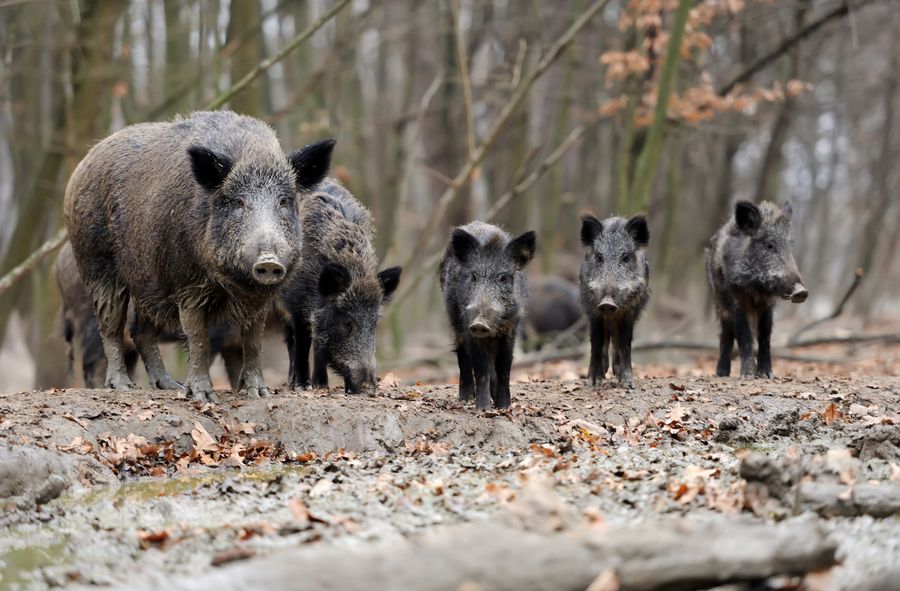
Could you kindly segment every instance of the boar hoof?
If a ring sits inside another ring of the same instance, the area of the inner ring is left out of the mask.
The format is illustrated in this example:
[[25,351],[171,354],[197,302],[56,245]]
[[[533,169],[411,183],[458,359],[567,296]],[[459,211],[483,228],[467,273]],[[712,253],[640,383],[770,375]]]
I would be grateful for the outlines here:
[[631,390],[636,389],[634,385],[633,380],[629,379],[619,380],[619,387],[625,389]]
[[247,397],[251,399],[270,396],[270,392],[265,383],[261,375],[251,373],[242,375],[240,381],[240,388],[246,392]]
[[474,393],[472,389],[467,389],[461,387],[459,391],[459,400],[462,402],[471,402],[474,398]]
[[150,377],[150,381],[155,388],[163,390],[176,390],[183,389],[184,385],[176,380],[167,373],[163,375],[155,378]]
[[758,370],[756,374],[756,377],[762,379],[769,379],[773,378],[773,374],[771,370]]
[[219,400],[212,388],[211,382],[207,380],[192,383],[188,382],[184,389],[185,395],[190,399],[194,399],[203,402],[218,403]]
[[134,384],[128,376],[119,374],[107,378],[106,384],[107,388],[118,390],[129,390],[133,388]]

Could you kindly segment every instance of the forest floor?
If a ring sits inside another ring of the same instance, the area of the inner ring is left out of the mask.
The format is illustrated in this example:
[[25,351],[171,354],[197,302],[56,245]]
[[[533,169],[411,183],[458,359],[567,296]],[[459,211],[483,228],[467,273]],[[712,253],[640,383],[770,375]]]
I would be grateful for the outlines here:
[[[879,351],[880,361],[828,371],[814,364],[777,364],[773,381],[706,377],[710,359],[678,368],[636,367],[636,389],[619,389],[612,381],[596,389],[585,383],[581,366],[561,361],[516,373],[511,410],[480,415],[456,400],[456,385],[402,385],[396,376],[387,376],[373,396],[349,396],[337,389],[302,392],[280,390],[271,399],[247,400],[226,390],[219,405],[203,405],[168,391],[61,390],[0,394],[0,497],[6,505],[0,521],[0,588],[33,589],[61,586],[106,585],[124,588],[205,588],[211,575],[249,567],[286,549],[343,548],[349,552],[458,524],[484,522],[515,511],[536,489],[571,520],[587,527],[605,527],[679,517],[734,525],[816,523],[836,550],[836,566],[809,574],[795,573],[728,588],[890,589],[900,571],[900,522],[897,492],[900,488],[900,378],[896,374],[897,347]],[[593,589],[618,589],[600,581]],[[677,377],[647,377],[666,371]],[[869,502],[853,492],[866,489]]]

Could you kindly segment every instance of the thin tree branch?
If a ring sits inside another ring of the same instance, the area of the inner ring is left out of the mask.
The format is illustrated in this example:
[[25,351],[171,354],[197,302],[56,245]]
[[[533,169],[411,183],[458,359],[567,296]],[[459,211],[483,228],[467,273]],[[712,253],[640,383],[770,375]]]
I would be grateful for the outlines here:
[[[581,125],[573,129],[558,147],[534,170],[509,190],[498,198],[488,213],[484,216],[483,221],[488,222],[493,221],[500,212],[514,200],[530,188],[548,171],[558,162],[571,146],[575,144],[589,127],[597,122],[597,117],[593,121]],[[399,306],[415,289],[424,277],[434,272],[443,255],[443,249],[440,249],[423,262],[421,266],[413,277],[404,281],[401,288],[394,298],[391,310],[397,310]]]
[[345,7],[349,4],[351,0],[337,0],[330,10],[323,15],[295,37],[272,57],[262,61],[233,86],[206,105],[205,110],[215,110],[226,104],[229,100],[249,86],[254,80],[263,74],[276,64],[283,60],[291,53],[312,36]]
[[444,218],[449,207],[458,195],[460,189],[469,179],[472,173],[479,165],[503,128],[535,82],[540,78],[572,42],[577,33],[601,10],[605,7],[609,0],[597,0],[584,12],[554,44],[533,70],[521,82],[494,122],[484,141],[473,153],[454,180],[454,184],[446,189],[440,198],[407,259],[403,266],[410,269],[436,232],[439,221]]
[[21,263],[12,269],[0,279],[0,295],[2,295],[8,290],[20,279],[26,275],[36,267],[43,259],[63,245],[67,238],[67,232],[65,228],[62,228],[49,240],[44,243]]
[[[848,15],[851,9],[850,2],[844,1],[841,5],[800,29],[793,35],[784,39],[773,49],[768,53],[760,57],[719,89],[716,93],[720,96],[725,96],[738,85],[748,81],[756,74],[777,60],[794,46],[813,34],[827,24],[833,21]],[[857,4],[857,9],[867,2],[863,1]]]
[[861,268],[857,268],[854,273],[854,279],[841,300],[831,314],[825,317],[816,320],[802,327],[791,336],[788,343],[792,345],[798,342],[799,337],[813,328],[838,317],[843,313],[845,306],[861,284],[864,277],[864,270]]

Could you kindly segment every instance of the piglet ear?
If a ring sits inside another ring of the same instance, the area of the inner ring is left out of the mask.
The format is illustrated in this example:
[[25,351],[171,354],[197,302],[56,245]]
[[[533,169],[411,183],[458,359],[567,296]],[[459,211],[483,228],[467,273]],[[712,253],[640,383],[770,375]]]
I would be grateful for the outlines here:
[[209,192],[214,192],[222,186],[233,165],[232,160],[226,156],[204,147],[198,146],[190,146],[187,151],[191,161],[192,172],[197,182]]
[[350,274],[346,267],[337,263],[327,263],[323,268],[320,274],[319,281],[319,290],[320,294],[326,297],[337,295],[346,291],[350,283]]
[[783,206],[782,211],[785,217],[790,220],[793,214],[793,208],[791,202],[787,201]]
[[602,222],[592,214],[586,214],[582,216],[581,241],[583,246],[592,246],[595,240],[602,232]]
[[648,246],[650,237],[648,224],[645,216],[641,215],[636,215],[629,219],[626,225],[626,230],[631,236],[637,248],[643,248]]
[[399,284],[400,278],[402,271],[402,267],[394,267],[383,270],[377,274],[383,294],[384,302],[386,303],[394,293]]
[[461,228],[454,228],[451,238],[451,247],[453,255],[460,263],[465,263],[469,258],[478,248],[479,244],[476,238],[466,231]]
[[754,233],[761,226],[761,214],[758,207],[752,202],[742,200],[737,202],[735,206],[735,217],[736,223],[739,229],[748,234]]
[[306,146],[291,153],[288,158],[294,170],[298,190],[307,191],[325,179],[330,167],[332,153],[336,140],[332,139],[326,139]]
[[507,246],[506,250],[515,262],[519,269],[524,268],[532,259],[536,250],[536,236],[534,231],[528,231],[513,239]]

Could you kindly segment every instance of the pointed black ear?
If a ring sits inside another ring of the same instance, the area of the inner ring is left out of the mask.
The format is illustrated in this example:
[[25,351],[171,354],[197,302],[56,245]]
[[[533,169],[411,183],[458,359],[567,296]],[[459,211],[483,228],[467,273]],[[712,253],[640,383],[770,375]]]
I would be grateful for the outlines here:
[[332,139],[327,139],[303,147],[291,153],[288,158],[294,170],[298,189],[304,191],[310,189],[325,179],[330,167],[332,153],[336,140]]
[[534,231],[527,231],[514,239],[507,245],[506,250],[513,259],[519,269],[524,268],[532,259],[536,250],[536,236]]
[[400,278],[402,271],[402,267],[394,267],[383,270],[377,274],[382,290],[385,304],[390,299],[399,284]]
[[335,263],[327,263],[321,271],[319,281],[319,293],[327,297],[342,293],[348,288],[351,279],[348,269],[342,265]]
[[784,215],[788,220],[792,219],[793,211],[792,205],[790,201],[788,201],[783,205],[782,211]]
[[219,189],[232,168],[233,163],[229,157],[215,152],[207,148],[199,146],[191,146],[187,150],[191,160],[192,171],[196,181],[208,191],[213,192]]
[[592,246],[595,240],[602,232],[602,222],[592,214],[586,214],[582,216],[581,241],[584,246]]
[[738,228],[747,234],[755,232],[760,227],[761,221],[761,214],[758,207],[754,203],[747,201],[738,201],[735,206],[735,218]]
[[626,229],[634,241],[637,248],[643,248],[648,246],[649,242],[649,230],[646,217],[642,215],[636,215],[629,219],[626,225]]
[[461,228],[455,228],[452,233],[451,244],[453,255],[460,263],[465,263],[470,256],[474,252],[479,248],[479,244],[476,238]]

